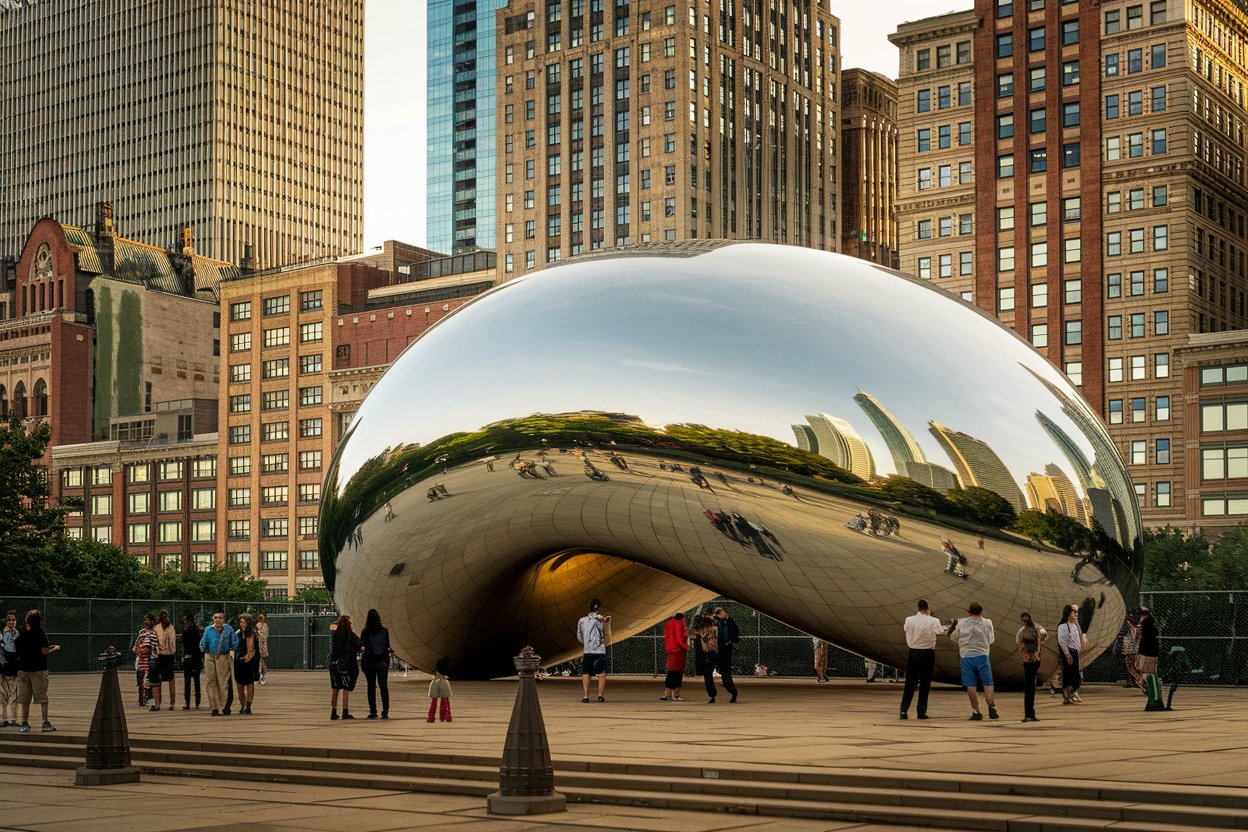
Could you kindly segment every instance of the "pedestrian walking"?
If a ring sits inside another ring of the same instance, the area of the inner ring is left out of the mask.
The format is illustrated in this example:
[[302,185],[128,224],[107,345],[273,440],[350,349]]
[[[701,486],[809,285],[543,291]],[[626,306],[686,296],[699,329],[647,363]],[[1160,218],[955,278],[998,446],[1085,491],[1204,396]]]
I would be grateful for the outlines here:
[[582,679],[583,685],[583,702],[590,703],[590,676],[597,676],[597,702],[605,702],[605,691],[607,670],[606,663],[606,628],[612,617],[600,615],[600,600],[594,597],[590,602],[587,614],[578,620],[576,633],[578,641],[583,645]]
[[258,684],[262,685],[266,684],[267,664],[269,653],[269,626],[267,622],[267,615],[264,611],[256,614],[256,623],[255,627],[260,649]]
[[359,672],[358,658],[360,647],[360,639],[353,631],[351,619],[346,615],[341,615],[331,627],[332,634],[329,667],[331,682],[331,720],[338,720],[339,716],[337,707],[340,691],[342,698],[342,719],[354,719],[349,710],[349,696],[356,684]]
[[369,710],[368,719],[378,719],[377,692],[380,689],[381,701],[381,719],[388,719],[389,704],[388,671],[392,651],[387,630],[382,624],[378,611],[371,608],[367,614],[364,628],[360,634],[361,660],[361,667],[367,683],[367,695]]
[[201,674],[204,664],[204,653],[200,646],[201,633],[192,614],[186,613],[183,617],[183,630],[182,635],[184,698],[183,710],[189,710],[191,706],[192,683],[194,690],[194,707],[199,710],[201,703]]
[[683,677],[687,661],[687,653],[689,645],[689,635],[683,612],[677,612],[669,619],[664,628],[665,654],[666,660],[665,664],[666,674],[664,691],[661,701],[684,701],[681,692]]
[[200,649],[205,659],[206,680],[211,716],[218,716],[229,711],[227,700],[227,686],[231,677],[231,667],[237,640],[235,632],[226,622],[223,611],[216,611],[212,617],[212,625],[206,628],[201,636]]
[[1035,711],[1035,692],[1041,657],[1041,648],[1048,638],[1048,633],[1044,628],[1034,624],[1030,612],[1023,612],[1020,616],[1021,626],[1016,635],[1016,640],[1024,668],[1024,717],[1022,722],[1033,722],[1038,721]]
[[174,667],[178,646],[178,637],[167,610],[159,610],[155,631],[157,639],[154,667],[149,667],[149,674],[154,692],[155,710],[159,710],[162,702],[161,687],[167,684],[168,696],[167,709],[174,709],[176,702],[176,688],[174,678]]
[[1125,628],[1120,640],[1120,646],[1125,668],[1128,675],[1127,685],[1143,689],[1143,677],[1138,668],[1138,657],[1141,634],[1141,627],[1138,621],[1138,611],[1129,611],[1125,618]]
[[711,615],[703,615],[698,617],[698,623],[691,634],[695,640],[695,671],[703,676],[705,688],[708,696],[708,704],[714,704],[718,693],[714,678],[718,655],[718,625]]
[[736,622],[724,608],[716,608],[715,614],[718,630],[718,647],[717,666],[723,687],[730,695],[729,703],[736,703],[738,696],[738,691],[733,678],[732,660],[734,647],[740,640],[740,633]]
[[1157,673],[1157,663],[1160,650],[1159,639],[1159,630],[1149,608],[1145,607],[1139,609],[1140,638],[1137,665],[1140,676],[1140,685],[1143,690],[1148,675]]
[[431,701],[426,722],[433,723],[435,720],[435,710],[439,721],[452,722],[451,705],[452,692],[448,677],[449,673],[449,658],[443,657],[436,662],[434,675],[429,687],[428,694]]
[[1057,638],[1062,662],[1063,704],[1077,704],[1081,702],[1078,693],[1081,683],[1079,656],[1082,640],[1082,633],[1077,617],[1078,605],[1066,605],[1062,612],[1062,622],[1058,628]]
[[813,658],[814,669],[818,683],[824,683],[828,682],[827,670],[828,656],[828,643],[824,640],[816,636],[812,638],[814,655]]
[[239,624],[233,669],[236,692],[240,707],[238,711],[240,715],[251,715],[254,698],[254,688],[260,672],[260,649],[259,638],[252,615],[244,612],[239,618]]
[[21,631],[17,628],[17,610],[11,610],[6,613],[4,628],[0,633],[0,728],[18,724],[17,701],[17,691],[18,657],[16,643]]
[[138,700],[140,709],[147,704],[150,697],[153,701],[150,711],[159,711],[159,690],[152,691],[152,671],[157,648],[158,640],[154,627],[156,621],[150,613],[144,615],[142,626],[131,649],[136,656],[136,681],[138,689]]
[[995,691],[989,658],[990,646],[995,642],[995,632],[991,620],[982,617],[982,605],[973,601],[966,609],[970,617],[956,620],[949,636],[957,641],[960,655],[961,682],[966,688],[972,712],[969,720],[982,720],[977,692],[978,685],[983,687],[990,719],[997,720],[999,716],[995,703]]
[[908,653],[904,687],[900,708],[900,720],[908,719],[908,712],[914,693],[918,692],[917,719],[928,719],[927,710],[930,689],[934,668],[936,638],[948,634],[948,626],[932,615],[926,599],[919,599],[916,606],[916,613],[906,618],[903,623],[903,629],[908,647]]

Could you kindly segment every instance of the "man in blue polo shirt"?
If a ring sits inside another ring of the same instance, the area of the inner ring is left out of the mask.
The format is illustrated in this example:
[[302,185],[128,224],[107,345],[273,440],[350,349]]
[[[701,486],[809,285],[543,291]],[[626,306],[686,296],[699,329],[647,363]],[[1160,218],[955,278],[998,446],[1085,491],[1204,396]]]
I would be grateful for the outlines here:
[[982,684],[989,711],[989,718],[995,720],[1000,718],[996,708],[992,673],[989,658],[990,647],[996,638],[992,622],[982,617],[983,606],[977,602],[972,602],[967,609],[969,617],[957,620],[949,636],[958,642],[960,656],[961,682],[966,688],[973,713],[969,720],[982,720],[976,687]]
[[205,658],[206,682],[208,696],[212,716],[219,716],[225,707],[225,714],[229,713],[226,703],[227,685],[231,675],[233,654],[237,646],[237,636],[234,631],[225,621],[224,612],[214,612],[212,625],[206,628],[202,636],[200,646]]

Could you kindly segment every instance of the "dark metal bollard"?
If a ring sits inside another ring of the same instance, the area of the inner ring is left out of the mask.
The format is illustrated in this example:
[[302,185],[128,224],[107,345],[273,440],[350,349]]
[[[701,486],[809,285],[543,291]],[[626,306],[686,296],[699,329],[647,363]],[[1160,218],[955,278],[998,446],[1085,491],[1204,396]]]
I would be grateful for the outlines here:
[[489,813],[514,815],[537,814],[566,811],[566,797],[554,791],[553,769],[535,681],[535,673],[540,665],[540,657],[535,654],[531,646],[526,646],[513,661],[519,676],[519,686],[509,726],[500,769],[500,790],[488,796],[487,806]]
[[127,727],[116,669],[126,657],[111,646],[97,658],[105,667],[88,738],[85,766],[76,769],[75,784],[80,785],[106,785],[139,781],[140,772],[131,763]]

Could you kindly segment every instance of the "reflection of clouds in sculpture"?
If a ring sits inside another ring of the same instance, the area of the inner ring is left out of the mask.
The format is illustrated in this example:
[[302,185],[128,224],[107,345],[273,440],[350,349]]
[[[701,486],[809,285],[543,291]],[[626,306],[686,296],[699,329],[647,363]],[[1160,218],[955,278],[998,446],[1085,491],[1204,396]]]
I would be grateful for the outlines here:
[[[322,510],[322,561],[336,598],[348,611],[382,605],[394,639],[422,666],[443,652],[481,674],[507,668],[513,639],[526,638],[552,657],[576,648],[565,641],[587,593],[610,595],[618,638],[710,590],[733,596],[783,620],[894,664],[905,659],[889,623],[924,595],[946,610],[963,608],[973,592],[1001,623],[1021,604],[1056,611],[1075,589],[1067,556],[1030,550],[1026,541],[909,504],[891,502],[860,480],[898,473],[944,493],[957,487],[960,458],[967,482],[999,491],[1018,509],[1032,473],[1038,502],[1065,499],[1068,489],[1047,471],[1071,452],[1084,456],[1109,499],[1086,494],[1093,515],[1100,505],[1129,552],[1135,502],[1124,474],[1115,478],[1102,426],[1078,407],[1078,394],[1044,358],[994,320],[943,292],[860,261],[805,249],[753,244],[703,245],[696,256],[589,257],[505,284],[442,320],[402,355],[366,398],[328,473]],[[898,516],[902,534],[876,537],[844,528],[849,517],[876,509]],[[944,575],[940,540],[953,536],[972,559],[967,581]],[[548,452],[559,475],[508,466],[513,458],[536,463],[539,448]],[[436,482],[450,489],[450,499],[424,499]],[[983,532],[991,541],[982,555],[966,536]],[[574,451],[606,476],[592,479],[581,460],[558,451]],[[735,537],[705,514],[732,517]],[[380,507],[392,500],[396,518],[384,524]],[[1100,579],[1095,563],[1081,572],[1081,580]],[[620,453],[628,465],[613,465],[605,448]],[[502,460],[494,472],[481,462],[492,456]],[[1114,591],[1110,610],[1125,605]]]

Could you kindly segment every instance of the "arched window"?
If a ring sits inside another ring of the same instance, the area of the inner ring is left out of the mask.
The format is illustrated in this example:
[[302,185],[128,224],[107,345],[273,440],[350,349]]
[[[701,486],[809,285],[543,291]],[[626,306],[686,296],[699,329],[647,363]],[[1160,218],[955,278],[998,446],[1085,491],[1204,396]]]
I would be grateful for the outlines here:
[[33,411],[32,415],[37,416],[45,417],[49,415],[48,404],[48,395],[47,386],[43,379],[36,380],[33,390]]
[[23,382],[19,381],[15,388],[13,396],[13,412],[19,418],[26,418],[28,414],[27,409],[26,390]]
[[3,385],[0,385],[0,419],[7,419],[9,414],[9,405],[7,391]]

